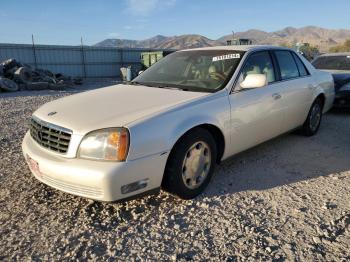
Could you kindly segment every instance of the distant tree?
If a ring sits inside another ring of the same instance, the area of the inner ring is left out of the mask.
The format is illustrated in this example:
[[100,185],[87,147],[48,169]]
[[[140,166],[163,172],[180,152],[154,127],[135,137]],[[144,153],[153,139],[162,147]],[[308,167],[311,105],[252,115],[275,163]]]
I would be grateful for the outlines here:
[[287,42],[283,42],[279,44],[282,48],[283,47],[292,48],[293,46],[293,44]]
[[300,52],[302,53],[304,57],[310,61],[312,60],[320,54],[318,47],[310,45],[302,45],[304,46],[300,46],[299,51]]
[[333,47],[329,49],[329,52],[333,53],[342,52],[350,52],[350,39],[347,39],[343,44]]

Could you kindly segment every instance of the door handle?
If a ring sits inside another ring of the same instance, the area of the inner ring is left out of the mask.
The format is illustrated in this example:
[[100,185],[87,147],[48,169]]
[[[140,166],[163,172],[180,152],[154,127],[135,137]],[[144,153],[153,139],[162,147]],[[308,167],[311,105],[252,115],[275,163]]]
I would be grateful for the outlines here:
[[282,97],[279,93],[275,93],[271,96],[275,99],[273,100],[277,100],[281,98]]

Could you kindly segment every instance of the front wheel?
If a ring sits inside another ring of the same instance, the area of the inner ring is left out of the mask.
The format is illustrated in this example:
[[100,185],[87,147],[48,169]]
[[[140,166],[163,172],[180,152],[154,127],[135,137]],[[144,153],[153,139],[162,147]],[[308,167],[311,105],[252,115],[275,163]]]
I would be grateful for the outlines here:
[[307,118],[303,125],[302,130],[301,130],[303,135],[308,136],[312,136],[316,134],[318,130],[321,123],[322,117],[323,103],[321,99],[317,98],[312,105]]
[[191,199],[202,193],[208,184],[212,176],[216,162],[217,153],[217,149],[215,141],[210,133],[206,130],[201,128],[197,128],[184,135],[176,144],[169,157],[162,184],[163,189],[183,199]]

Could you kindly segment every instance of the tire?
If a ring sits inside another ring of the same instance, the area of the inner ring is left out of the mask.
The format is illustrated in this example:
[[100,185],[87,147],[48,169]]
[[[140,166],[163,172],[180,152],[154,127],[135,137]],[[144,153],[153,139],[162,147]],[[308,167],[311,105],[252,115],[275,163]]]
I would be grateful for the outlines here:
[[19,89],[17,84],[13,81],[9,79],[0,77],[0,89],[5,90],[3,91],[14,92],[19,90],[17,89]]
[[17,69],[14,74],[14,79],[19,81],[20,83],[24,83],[31,82],[32,80],[32,73],[31,69],[30,69],[26,67],[21,67]]
[[301,132],[304,136],[312,136],[316,134],[320,126],[322,118],[323,104],[323,100],[322,102],[321,98],[317,98],[312,105],[308,114],[307,118],[302,127]]
[[175,145],[169,156],[162,183],[162,188],[166,191],[182,199],[191,199],[202,193],[207,186],[213,174],[215,168],[217,155],[217,147],[214,139],[208,131],[202,128],[196,128],[183,136]]
[[14,67],[8,70],[6,70],[4,74],[5,78],[13,79],[14,77],[15,72],[17,71],[18,67]]
[[1,64],[3,65],[4,69],[5,72],[11,69],[16,67],[20,67],[21,65],[20,63],[15,60],[16,59],[10,58],[12,59],[8,59],[2,62]]

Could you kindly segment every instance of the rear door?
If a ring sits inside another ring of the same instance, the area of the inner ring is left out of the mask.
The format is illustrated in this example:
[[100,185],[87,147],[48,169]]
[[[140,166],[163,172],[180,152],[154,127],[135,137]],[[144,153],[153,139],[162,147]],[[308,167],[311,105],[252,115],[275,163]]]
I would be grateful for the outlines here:
[[286,132],[303,124],[306,118],[312,102],[313,89],[316,88],[312,78],[302,61],[294,52],[286,50],[277,50],[273,52],[275,57],[276,62],[279,68],[280,85],[284,88],[280,91],[286,108],[285,117],[282,126],[282,132]]

